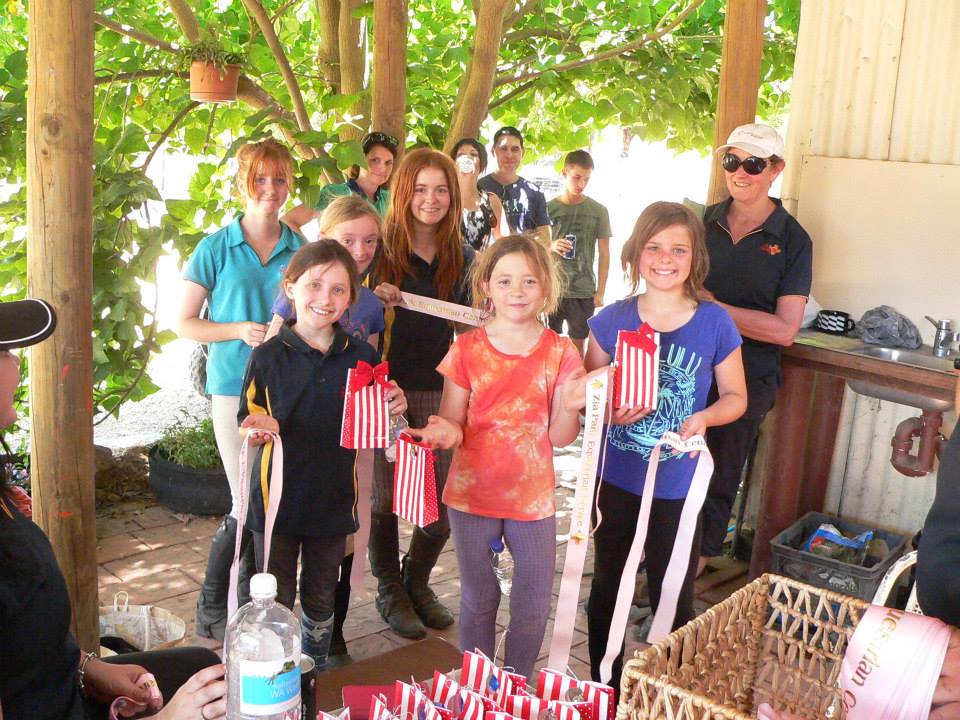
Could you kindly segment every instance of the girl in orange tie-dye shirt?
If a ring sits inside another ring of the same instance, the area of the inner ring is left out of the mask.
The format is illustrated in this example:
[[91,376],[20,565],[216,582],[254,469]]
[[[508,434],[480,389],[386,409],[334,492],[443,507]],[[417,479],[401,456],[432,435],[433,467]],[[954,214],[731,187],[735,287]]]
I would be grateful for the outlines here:
[[437,369],[445,378],[439,416],[431,416],[426,427],[413,433],[435,447],[456,448],[443,495],[455,541],[461,579],[460,640],[462,648],[478,648],[492,658],[500,591],[488,554],[492,541],[503,539],[513,555],[515,567],[504,663],[529,676],[543,639],[550,606],[555,562],[555,520],[553,447],[563,447],[575,439],[579,431],[578,410],[583,406],[585,376],[580,357],[569,340],[544,327],[541,318],[555,309],[560,294],[555,266],[546,249],[527,236],[511,236],[496,242],[475,265],[472,280],[474,301],[488,305],[492,318],[482,327],[459,337]]

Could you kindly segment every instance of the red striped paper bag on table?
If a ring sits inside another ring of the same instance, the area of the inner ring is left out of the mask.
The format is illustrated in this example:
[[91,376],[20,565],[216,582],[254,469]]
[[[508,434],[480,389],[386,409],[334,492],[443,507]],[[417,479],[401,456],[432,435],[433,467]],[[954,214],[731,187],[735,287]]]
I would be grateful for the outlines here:
[[660,335],[644,322],[637,331],[619,331],[617,343],[613,401],[614,407],[639,407],[655,409],[657,401],[660,349]]
[[487,679],[494,669],[494,662],[478,649],[472,652],[468,651],[464,652],[460,678],[461,687],[480,693],[485,691]]
[[544,668],[539,671],[536,694],[540,698],[546,700],[559,700],[566,697],[567,690],[580,687],[577,679],[555,670],[548,668]]
[[420,708],[430,702],[425,693],[417,686],[406,683],[399,680],[395,682],[394,701],[394,705],[395,713],[401,718],[415,719],[419,718],[419,714]]
[[614,689],[610,686],[602,683],[591,681],[582,681],[580,687],[586,700],[592,704],[593,710],[593,720],[614,720],[616,708],[614,700]]
[[432,702],[440,704],[448,708],[451,708],[455,698],[458,696],[460,689],[459,685],[453,680],[435,669],[429,697]]
[[516,720],[510,713],[503,711],[492,711],[485,713],[483,720]]
[[370,707],[369,720],[399,720],[390,711],[387,701],[386,696],[382,694],[374,694],[371,698],[371,703]]
[[388,364],[383,362],[374,367],[363,361],[359,361],[357,367],[348,371],[344,400],[343,418],[340,443],[342,447],[352,449],[386,448],[389,444],[390,424],[389,406],[384,393],[393,387],[388,378]]
[[427,445],[417,442],[406,433],[402,433],[397,440],[396,457],[394,472],[393,511],[397,516],[423,528],[439,519],[439,509],[434,464],[433,451]]
[[496,702],[498,705],[503,706],[506,697],[516,694],[521,689],[525,688],[526,678],[519,674],[510,672],[498,667],[494,664],[490,673],[486,681],[486,687],[485,694]]
[[495,711],[503,709],[491,699],[469,689],[463,688],[461,691],[461,697],[463,705],[459,720],[482,720],[487,712]]
[[523,720],[537,720],[541,712],[547,708],[549,701],[523,693],[509,696],[504,701],[504,709],[514,717]]
[[559,720],[588,720],[588,718],[581,716],[581,709],[589,712],[590,706],[588,702],[569,702],[551,701],[548,706],[548,710]]

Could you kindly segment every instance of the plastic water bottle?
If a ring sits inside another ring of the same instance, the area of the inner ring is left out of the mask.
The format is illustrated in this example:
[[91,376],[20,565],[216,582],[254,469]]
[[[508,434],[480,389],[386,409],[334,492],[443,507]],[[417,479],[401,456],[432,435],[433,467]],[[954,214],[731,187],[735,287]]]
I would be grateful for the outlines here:
[[490,554],[491,563],[499,584],[501,592],[504,596],[509,596],[511,591],[514,566],[513,558],[508,548],[506,548],[501,538],[496,538],[491,541],[489,554]]
[[396,462],[396,457],[397,442],[401,433],[405,432],[409,427],[409,423],[403,415],[397,415],[392,418],[389,433],[389,444],[385,451],[385,457],[388,462]]
[[288,608],[276,602],[277,587],[276,578],[268,573],[258,573],[251,578],[250,587],[251,601],[238,610],[227,626],[224,641],[226,672],[228,684],[227,717],[233,720],[300,720],[301,694],[301,628],[299,620]]

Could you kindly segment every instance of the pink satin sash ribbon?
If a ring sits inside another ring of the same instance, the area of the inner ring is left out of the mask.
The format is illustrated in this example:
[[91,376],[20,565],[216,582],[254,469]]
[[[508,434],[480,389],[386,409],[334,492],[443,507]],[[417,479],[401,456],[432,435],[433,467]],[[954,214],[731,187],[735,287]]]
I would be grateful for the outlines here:
[[[242,531],[246,520],[249,497],[250,476],[248,470],[248,449],[250,445],[249,434],[244,439],[241,448],[239,462],[240,488],[240,504],[236,534],[234,559],[231,565],[228,598],[228,621],[232,619],[238,608],[239,562],[240,558]],[[282,494],[283,482],[283,448],[279,433],[267,433],[273,441],[262,446],[265,453],[272,448],[272,464],[264,530],[264,566],[262,572],[268,572],[271,538]]]
[[647,641],[653,644],[670,633],[675,617],[678,599],[688,567],[698,516],[703,504],[715,464],[702,436],[694,436],[683,442],[676,433],[666,432],[653,448],[647,470],[636,531],[621,578],[608,638],[606,651],[600,666],[601,682],[608,683],[611,677],[613,663],[620,654],[634,592],[638,567],[642,560],[661,449],[665,444],[681,452],[699,452],[693,478],[683,506],[677,534],[662,586],[660,600]]
[[940,620],[880,606],[871,606],[857,625],[844,656],[841,673],[842,700],[847,720],[927,720],[933,697],[950,639],[950,628]]

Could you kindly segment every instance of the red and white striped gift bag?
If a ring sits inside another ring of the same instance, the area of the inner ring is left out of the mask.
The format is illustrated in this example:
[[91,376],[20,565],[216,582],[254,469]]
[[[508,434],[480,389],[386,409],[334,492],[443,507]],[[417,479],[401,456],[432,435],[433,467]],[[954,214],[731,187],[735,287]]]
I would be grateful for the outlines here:
[[483,696],[478,693],[465,688],[461,688],[462,709],[459,720],[482,720],[487,712],[503,709],[491,699]]
[[440,704],[450,709],[460,690],[459,685],[453,680],[442,673],[435,670],[429,696],[432,702]]
[[340,445],[345,448],[354,449],[385,448],[389,445],[390,423],[389,406],[384,393],[393,386],[387,378],[388,364],[383,362],[374,367],[363,361],[359,361],[357,367],[348,371],[345,391]]
[[386,696],[382,694],[375,694],[371,696],[371,702],[369,716],[369,720],[397,720],[396,716],[391,713],[387,701]]
[[639,407],[656,409],[659,372],[660,344],[659,334],[644,322],[637,331],[619,331],[617,343],[613,401],[614,407]]
[[577,679],[555,670],[548,668],[544,668],[539,671],[536,694],[539,698],[547,700],[559,700],[565,697],[568,690],[579,687],[579,682]]
[[487,678],[494,669],[494,662],[478,649],[472,652],[468,651],[464,652],[460,678],[460,687],[481,693],[485,691]]
[[549,701],[523,693],[514,695],[506,697],[503,708],[514,717],[523,720],[537,720],[541,712],[547,708]]
[[[486,681],[486,689],[485,694],[496,702],[498,705],[503,706],[506,697],[513,695],[517,692],[517,688],[525,688],[525,677],[515,673],[511,673],[498,667],[494,664],[490,673]],[[514,684],[518,679],[522,684],[518,685]]]
[[396,714],[401,718],[416,720],[421,720],[419,713],[422,706],[429,703],[428,697],[418,686],[412,685],[399,680],[395,682],[394,702],[393,706]]
[[616,710],[614,690],[611,686],[602,683],[591,681],[585,681],[580,684],[580,687],[583,692],[585,700],[591,703],[593,707],[593,720],[614,720]]
[[397,516],[423,528],[439,519],[439,510],[433,452],[427,445],[417,442],[406,433],[402,433],[397,440],[396,457],[394,472],[393,511]]
[[492,711],[485,713],[483,720],[514,720],[514,717],[510,713],[503,711]]
[[582,709],[589,712],[590,704],[586,702],[576,703],[578,702],[569,702],[551,701],[548,706],[548,710],[559,720],[588,720],[588,718],[582,718],[580,710]]

